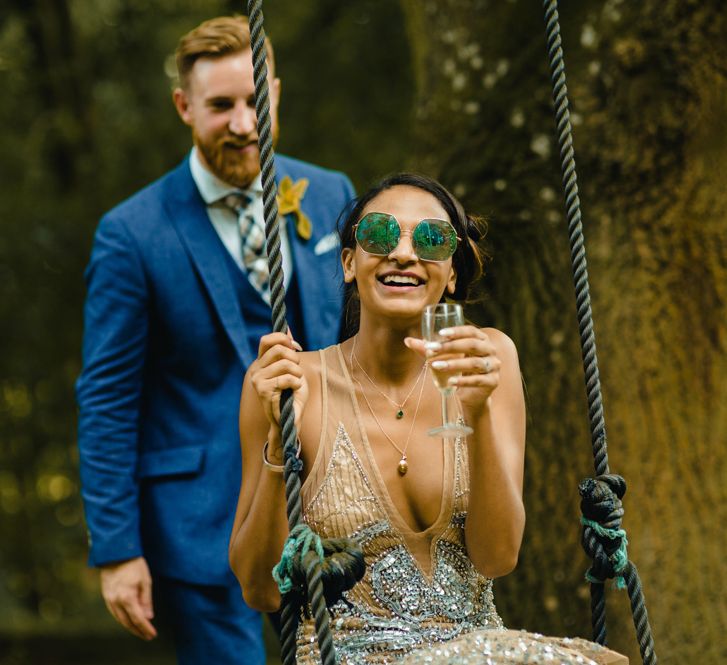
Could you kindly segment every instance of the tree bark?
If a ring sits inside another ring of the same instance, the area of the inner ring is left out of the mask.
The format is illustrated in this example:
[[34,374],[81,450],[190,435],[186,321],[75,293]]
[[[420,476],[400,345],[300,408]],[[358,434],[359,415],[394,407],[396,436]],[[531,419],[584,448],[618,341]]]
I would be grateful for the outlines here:
[[[727,432],[727,354],[727,189],[723,181],[727,163],[727,19],[718,0],[645,0],[639,3],[583,0],[561,3],[560,9],[599,358],[612,472],[623,474],[629,486],[624,502],[630,557],[640,571],[660,663],[724,662],[727,613],[724,579],[725,439]],[[467,209],[490,217],[489,245],[493,258],[484,282],[486,297],[469,311],[474,320],[501,328],[514,339],[520,351],[529,409],[526,485],[527,529],[518,570],[496,584],[496,601],[508,625],[549,633],[590,636],[589,588],[582,575],[589,564],[579,546],[578,482],[593,471],[553,116],[542,7],[533,3],[474,0],[403,0],[417,87],[416,151],[411,165],[437,176],[463,200]],[[609,645],[640,662],[626,595],[608,588]]]

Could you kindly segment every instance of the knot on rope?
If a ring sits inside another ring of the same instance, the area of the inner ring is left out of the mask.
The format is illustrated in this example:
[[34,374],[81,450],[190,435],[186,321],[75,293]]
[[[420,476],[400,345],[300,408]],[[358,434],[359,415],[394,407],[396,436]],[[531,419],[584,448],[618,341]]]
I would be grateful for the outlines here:
[[614,579],[616,589],[624,589],[626,584],[622,574],[628,563],[627,547],[628,543],[625,530],[620,527],[624,512],[621,500],[626,490],[626,482],[620,475],[606,474],[593,478],[587,478],[580,483],[579,490],[581,497],[581,521],[583,528],[581,543],[587,555],[593,560],[593,564],[584,575],[590,583],[602,584],[608,579]]
[[285,446],[283,451],[284,461],[284,466],[288,461],[292,461],[292,469],[295,473],[300,474],[304,467],[303,462],[300,458],[300,454],[301,446],[299,438],[297,441],[297,449],[291,446]]
[[273,569],[273,576],[282,595],[289,594],[291,601],[299,606],[305,606],[308,600],[307,572],[311,555],[315,556],[321,565],[321,576],[326,604],[329,608],[342,598],[344,592],[350,589],[364,576],[365,564],[362,548],[355,540],[347,538],[322,539],[305,524],[298,524],[291,532],[285,543],[280,561]]

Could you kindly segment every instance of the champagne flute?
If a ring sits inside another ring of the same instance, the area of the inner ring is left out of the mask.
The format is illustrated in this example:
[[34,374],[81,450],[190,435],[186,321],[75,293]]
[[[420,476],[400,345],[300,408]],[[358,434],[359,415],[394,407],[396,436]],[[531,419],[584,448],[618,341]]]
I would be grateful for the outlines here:
[[[422,317],[422,338],[428,342],[446,342],[448,338],[441,335],[440,330],[447,328],[464,325],[464,317],[462,305],[457,304],[441,303],[434,305],[430,305],[425,308]],[[432,368],[432,378],[441,395],[442,413],[442,425],[428,431],[429,436],[448,435],[465,435],[474,432],[471,428],[460,422],[450,420],[449,403],[455,395],[456,387],[448,383],[448,379],[453,376],[460,376],[461,372],[449,372]],[[462,353],[437,354],[437,360],[444,360],[455,359],[465,357]]]

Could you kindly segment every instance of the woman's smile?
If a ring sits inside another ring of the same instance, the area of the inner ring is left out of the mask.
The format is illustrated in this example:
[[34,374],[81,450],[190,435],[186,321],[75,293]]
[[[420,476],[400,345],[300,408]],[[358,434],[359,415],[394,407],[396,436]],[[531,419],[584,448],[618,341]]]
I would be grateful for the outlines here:
[[419,275],[411,271],[388,270],[377,276],[377,281],[384,292],[400,294],[410,292],[421,288],[426,284],[427,280]]

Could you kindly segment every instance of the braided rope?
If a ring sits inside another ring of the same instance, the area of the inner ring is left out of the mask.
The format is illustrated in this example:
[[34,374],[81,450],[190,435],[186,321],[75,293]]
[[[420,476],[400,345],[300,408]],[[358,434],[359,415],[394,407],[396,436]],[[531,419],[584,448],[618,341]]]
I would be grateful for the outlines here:
[[560,150],[568,223],[568,229],[576,297],[577,313],[585,375],[592,443],[596,474],[601,475],[609,473],[607,453],[605,424],[595,342],[584,241],[581,220],[581,216],[566,84],[557,8],[557,0],[545,0],[546,12],[548,56],[551,68],[557,131]]
[[[607,644],[606,621],[606,608],[605,585],[601,584],[591,583],[590,587],[591,609],[592,634],[595,642],[603,645]],[[590,544],[595,548],[595,539]]]
[[[585,377],[594,464],[598,480],[609,479],[605,484],[619,484],[614,478],[619,478],[624,485],[618,497],[619,525],[623,511],[620,507],[620,499],[626,489],[622,478],[609,475],[606,433],[590,298],[587,268],[570,119],[563,54],[561,43],[557,0],[544,0],[548,56],[550,68],[563,182],[567,215],[572,267],[576,296],[577,315]],[[629,560],[621,569],[629,592],[633,617],[643,662],[647,665],[656,665],[657,661],[643,594],[635,566]],[[604,579],[593,573],[599,563],[595,561],[589,572],[597,580],[591,583],[591,606],[594,640],[602,644],[606,644],[606,625]],[[612,513],[594,516],[607,535],[599,535],[591,526],[585,525],[582,542],[587,552],[606,551],[614,547],[613,536],[609,531],[615,528]],[[609,577],[617,576],[618,572],[612,567],[604,574]],[[583,512],[587,519],[595,518]]]
[[632,562],[628,561],[623,574],[627,587],[631,606],[633,621],[636,631],[643,663],[650,665],[658,663],[654,648],[654,643],[650,628],[646,606],[639,576],[636,567]]
[[[263,24],[262,0],[248,0],[247,6],[249,15],[255,86],[255,97],[262,178],[266,236],[271,282],[271,302],[274,332],[287,332],[285,299],[276,195],[266,57],[265,36]],[[285,466],[284,476],[289,531],[293,531],[302,521],[301,485],[296,457],[297,437],[294,420],[293,395],[292,390],[284,390],[281,396],[280,408]],[[310,604],[314,614],[317,637],[323,665],[335,665],[335,655],[321,578],[320,561],[315,552],[309,551],[303,560],[308,584]],[[282,614],[281,644],[284,665],[293,665],[296,661],[296,634],[298,623],[298,608],[292,608],[284,596],[284,606]]]

